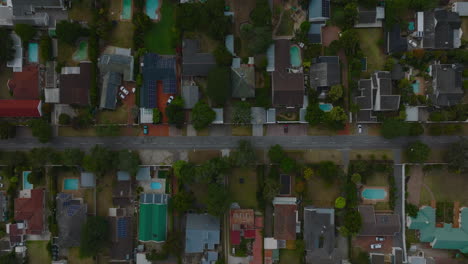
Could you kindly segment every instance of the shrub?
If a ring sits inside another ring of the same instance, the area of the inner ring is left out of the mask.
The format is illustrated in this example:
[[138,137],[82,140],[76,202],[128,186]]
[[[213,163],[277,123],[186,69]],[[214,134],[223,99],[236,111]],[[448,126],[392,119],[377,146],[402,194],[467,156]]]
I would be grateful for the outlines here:
[[276,145],[271,146],[268,152],[268,156],[271,162],[276,163],[280,163],[283,158],[285,157],[285,153],[283,149],[280,145],[276,144]]
[[337,197],[335,201],[335,208],[340,209],[344,208],[346,205],[346,200],[345,198],[340,196],[341,197]]
[[160,113],[159,109],[155,108],[153,110],[153,124],[157,124],[161,122],[161,111]]
[[43,35],[41,38],[40,43],[40,55],[42,60],[44,61],[48,61],[52,60],[52,42],[51,38],[47,35]]
[[69,125],[71,122],[71,117],[67,114],[63,113],[59,115],[59,124],[62,125]]
[[216,118],[216,114],[214,110],[209,107],[209,105],[201,101],[197,102],[192,111],[192,119],[193,125],[196,130],[201,130],[209,126]]
[[32,26],[33,25],[25,24],[15,24],[14,26],[14,30],[16,34],[20,37],[24,45],[27,43],[36,35],[37,29]]

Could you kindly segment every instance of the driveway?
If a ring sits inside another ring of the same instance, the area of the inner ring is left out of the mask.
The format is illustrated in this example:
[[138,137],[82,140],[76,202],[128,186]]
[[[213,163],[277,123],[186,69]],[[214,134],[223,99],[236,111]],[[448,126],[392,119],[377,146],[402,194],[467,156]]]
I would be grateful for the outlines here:
[[263,136],[263,125],[257,124],[253,125],[252,126],[252,135],[255,136]]
[[273,125],[267,125],[267,129],[266,134],[268,136],[306,136],[307,134],[307,124],[288,124],[288,131],[289,132],[285,133],[284,124],[275,124]]
[[334,26],[326,26],[322,28],[322,45],[326,47],[328,47],[334,40],[338,40],[339,38],[339,34],[341,31],[338,27]]
[[419,205],[420,199],[421,188],[423,187],[423,174],[422,166],[411,166],[410,174],[410,178],[407,184],[408,198],[407,197],[408,202],[415,205]]

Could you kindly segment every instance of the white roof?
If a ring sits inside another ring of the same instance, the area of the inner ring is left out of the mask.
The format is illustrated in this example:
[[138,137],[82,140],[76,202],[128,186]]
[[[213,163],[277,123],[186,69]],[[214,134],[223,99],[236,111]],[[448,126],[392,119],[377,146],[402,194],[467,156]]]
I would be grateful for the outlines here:
[[223,112],[223,108],[214,108],[211,110],[215,111],[216,115],[216,117],[214,121],[211,123],[216,124],[223,124],[224,122]]
[[424,30],[424,12],[417,12],[417,31],[423,32]]
[[148,124],[153,123],[153,109],[145,108],[140,108],[140,123],[144,124]]
[[80,74],[80,67],[62,67],[61,72],[61,74]]
[[297,198],[295,197],[275,197],[273,201],[274,206],[275,205],[280,204],[287,205],[296,204]]
[[265,250],[269,250],[278,249],[278,241],[275,239],[271,237],[266,237],[268,238],[264,238],[264,248]]
[[13,20],[12,22],[13,16],[13,10],[11,6],[0,6],[0,25],[3,26],[9,26],[13,25]]
[[19,36],[14,33],[12,33],[11,36],[14,43],[14,47],[15,51],[14,58],[13,60],[7,62],[7,67],[15,68],[14,72],[21,72],[22,70],[22,63],[23,53],[22,42]]
[[405,121],[414,122],[419,121],[419,108],[417,107],[411,106],[407,106],[405,112],[406,110],[406,117]]
[[455,2],[452,9],[453,11],[459,14],[459,16],[468,16],[468,2]]

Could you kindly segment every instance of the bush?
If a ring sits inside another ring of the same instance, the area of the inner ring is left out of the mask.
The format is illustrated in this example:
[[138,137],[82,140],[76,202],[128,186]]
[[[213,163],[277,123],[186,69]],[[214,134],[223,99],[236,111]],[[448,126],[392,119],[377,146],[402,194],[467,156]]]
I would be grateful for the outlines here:
[[223,105],[226,101],[231,95],[231,72],[230,68],[226,67],[218,67],[213,69],[212,69],[208,75],[207,88],[207,94],[211,101],[215,105]]
[[340,196],[341,197],[336,198],[335,203],[335,208],[340,209],[344,208],[346,205],[346,200],[345,198]]
[[35,120],[30,120],[27,125],[31,128],[33,136],[38,138],[38,140],[42,143],[44,143],[49,142],[52,136],[52,129],[49,123],[46,121],[42,119],[33,119]]
[[69,125],[71,122],[71,117],[67,114],[63,113],[59,115],[59,124],[62,125]]
[[153,110],[153,124],[157,124],[161,122],[161,111],[160,113],[159,109],[155,108]]
[[51,38],[47,35],[43,35],[41,38],[40,43],[40,54],[41,58],[44,62],[49,61],[53,59],[52,54],[52,42]]
[[285,158],[285,154],[286,155],[283,149],[280,145],[276,144],[271,147],[270,148],[268,152],[268,156],[270,160],[270,162],[275,163],[280,163],[283,158]]
[[177,96],[171,103],[170,105],[166,107],[165,111],[168,118],[168,122],[171,124],[175,124],[177,128],[181,129],[185,121],[185,110],[183,109],[184,103],[184,102],[182,98],[183,97]]
[[217,65],[220,66],[231,66],[232,62],[232,54],[228,51],[226,47],[223,42],[223,45],[218,45],[218,46],[214,52],[213,55],[215,56]]
[[295,171],[297,167],[296,161],[293,159],[289,157],[286,157],[282,159],[280,165],[281,170],[286,173],[291,173]]
[[417,216],[417,212],[418,214],[419,208],[415,205],[410,203],[406,203],[406,213],[411,217],[416,218]]
[[75,22],[70,22],[66,20],[62,20],[56,24],[56,31],[57,37],[59,40],[64,42],[70,45],[74,45],[78,38],[88,36],[89,33],[87,29],[82,27],[79,23]]
[[36,34],[38,30],[31,25],[27,24],[15,24],[14,26],[14,30],[16,34],[20,37],[24,45],[30,41]]
[[251,104],[245,101],[240,101],[235,104],[232,111],[232,122],[237,125],[244,125],[251,124],[252,117],[251,112]]
[[215,111],[210,108],[209,105],[201,101],[197,102],[192,111],[192,121],[193,125],[196,130],[201,130],[207,127],[216,119],[216,115]]

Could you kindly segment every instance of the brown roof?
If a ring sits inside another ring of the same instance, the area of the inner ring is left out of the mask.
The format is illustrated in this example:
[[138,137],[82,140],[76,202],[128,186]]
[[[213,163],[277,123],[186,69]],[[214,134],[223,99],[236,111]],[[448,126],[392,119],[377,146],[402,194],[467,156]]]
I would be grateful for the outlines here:
[[395,214],[385,214],[375,213],[373,205],[362,205],[358,207],[359,214],[360,212],[362,219],[362,226],[360,231],[359,236],[393,236],[400,231],[401,226],[400,221],[399,215]]
[[290,62],[290,52],[291,42],[288,40],[277,40],[275,43],[275,70],[272,74],[273,100],[273,105],[288,106],[298,106],[303,104],[303,98],[305,93],[303,73],[288,73],[287,69],[291,67]]
[[296,240],[296,215],[297,205],[290,205],[276,204],[274,210],[274,216],[275,214],[274,223],[274,238],[278,240]]
[[113,201],[114,205],[121,207],[124,207],[130,205],[131,201],[132,194],[131,191],[131,182],[129,181],[117,181],[114,188],[113,189]]
[[231,209],[230,214],[230,218],[231,230],[250,229],[254,228],[254,220],[255,218],[253,209]]
[[9,88],[12,90],[14,99],[25,100],[30,100],[39,99],[39,75],[38,66],[34,65],[29,65],[25,67],[24,66],[22,72],[14,72],[12,78],[8,83]]
[[66,104],[85,105],[89,105],[89,92],[91,84],[91,63],[87,62],[81,62],[79,68],[80,66],[80,74],[60,74],[60,103]]
[[[119,216],[117,217],[110,217],[111,239],[111,249],[110,253],[111,259],[116,260],[124,260],[131,255],[133,247],[132,238],[133,227],[132,226],[132,218],[129,216]],[[118,216],[122,214],[118,212]],[[118,222],[121,222],[120,227]]]
[[31,198],[19,198],[15,199],[14,205],[15,209],[15,213],[14,217],[15,221],[27,221],[27,234],[42,234],[44,230],[44,195],[42,189],[31,189]]

